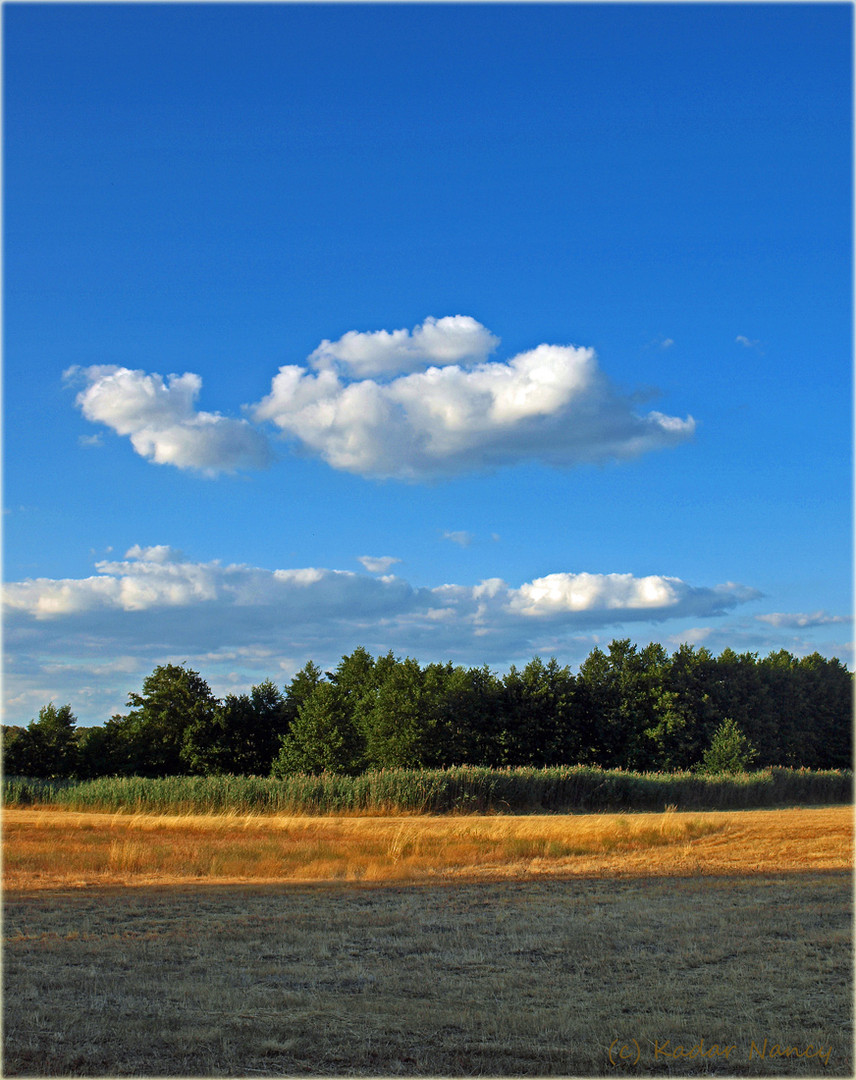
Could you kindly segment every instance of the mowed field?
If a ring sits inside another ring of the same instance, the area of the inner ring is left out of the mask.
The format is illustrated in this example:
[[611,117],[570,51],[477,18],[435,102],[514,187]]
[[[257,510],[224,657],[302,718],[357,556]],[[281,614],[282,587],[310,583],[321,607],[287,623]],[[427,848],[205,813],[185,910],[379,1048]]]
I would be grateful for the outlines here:
[[852,1075],[852,807],[787,810],[512,817],[305,818],[129,816],[33,809],[4,811],[4,1075],[434,1075]]

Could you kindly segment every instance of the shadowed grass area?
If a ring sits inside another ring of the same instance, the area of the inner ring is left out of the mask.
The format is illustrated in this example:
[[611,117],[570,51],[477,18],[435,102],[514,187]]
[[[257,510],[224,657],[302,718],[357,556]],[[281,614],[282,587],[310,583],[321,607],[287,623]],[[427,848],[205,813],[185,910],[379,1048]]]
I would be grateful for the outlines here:
[[[6,893],[4,912],[4,1075],[293,1076],[502,1076],[588,1075],[852,1076],[851,878],[841,872],[740,876],[546,879],[420,884],[322,884],[100,888]],[[727,1056],[674,1060],[657,1049],[700,1046],[732,1047]],[[610,1065],[610,1052],[638,1045],[639,1065]],[[759,1058],[763,1046],[796,1049],[801,1056]]]

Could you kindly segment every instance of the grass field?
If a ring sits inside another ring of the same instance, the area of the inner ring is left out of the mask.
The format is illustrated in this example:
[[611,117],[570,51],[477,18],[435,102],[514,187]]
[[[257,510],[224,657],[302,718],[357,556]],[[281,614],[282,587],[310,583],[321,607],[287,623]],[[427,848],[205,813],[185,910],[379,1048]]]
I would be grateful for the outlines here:
[[852,808],[828,807],[784,811],[548,817],[297,818],[117,816],[38,810],[4,812],[4,1075],[198,1076],[355,1075],[509,1076],[514,1075],[852,1075]]

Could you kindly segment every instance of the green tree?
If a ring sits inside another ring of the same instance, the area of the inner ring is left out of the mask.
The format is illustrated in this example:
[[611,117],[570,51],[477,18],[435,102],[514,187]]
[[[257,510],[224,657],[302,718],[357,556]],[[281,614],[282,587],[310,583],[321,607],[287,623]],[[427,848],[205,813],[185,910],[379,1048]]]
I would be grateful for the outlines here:
[[790,738],[800,747],[799,764],[813,768],[853,768],[853,676],[837,658],[827,659],[816,652],[799,660],[795,673],[800,682],[800,696],[804,710]]
[[228,695],[218,707],[214,718],[209,771],[239,775],[267,776],[278,753],[281,738],[288,730],[284,696],[270,679],[253,687],[250,694]]
[[358,714],[363,698],[370,694],[377,684],[378,674],[376,661],[364,647],[360,646],[349,655],[343,656],[335,671],[326,673],[329,680],[335,689],[336,697],[342,709],[353,720]]
[[287,734],[282,737],[279,752],[272,765],[272,776],[283,776],[295,773],[319,773],[325,771],[340,773],[354,773],[359,771],[360,745],[351,719],[344,715],[332,684],[320,680],[314,689],[299,707],[298,713]]
[[434,703],[431,696],[424,693],[424,674],[416,659],[395,660],[389,654],[378,661],[380,677],[371,696],[364,699],[360,722],[365,744],[366,764],[371,768],[420,768],[430,756],[435,743],[436,714],[432,707]]
[[734,720],[726,717],[714,733],[710,746],[704,753],[699,771],[709,774],[736,773],[745,772],[756,757],[757,753]]
[[434,767],[468,764],[489,766],[499,763],[499,754],[495,742],[499,726],[501,682],[487,666],[467,668],[447,664],[431,663],[424,669],[421,697],[422,716],[429,717],[424,752],[426,765]]
[[290,683],[285,689],[284,718],[287,730],[296,719],[300,708],[310,696],[316,687],[324,678],[324,674],[314,662],[310,660],[293,677]]
[[657,759],[657,748],[648,732],[656,731],[658,721],[656,709],[663,692],[659,669],[663,661],[662,646],[648,646],[640,652],[629,638],[610,642],[608,654],[596,647],[580,668],[579,689],[575,695],[577,719],[588,732],[586,741],[597,764],[609,768],[644,769],[653,767]]
[[671,770],[691,768],[700,758],[722,714],[717,712],[711,699],[711,688],[714,682],[716,661],[707,649],[682,643],[673,655],[661,664],[656,682],[654,711],[655,723],[645,731],[655,750],[657,768]]
[[784,648],[770,654],[756,663],[757,674],[761,688],[759,716],[751,733],[752,740],[760,747],[764,747],[764,764],[791,766],[800,765],[803,755],[806,732],[801,731],[806,703],[802,698],[803,687],[797,659]]
[[6,776],[30,776],[34,775],[30,770],[31,753],[30,755],[31,738],[27,728],[17,725],[2,725],[2,759],[3,771]]
[[603,717],[617,708],[615,688],[609,676],[609,661],[603,650],[596,646],[591,651],[581,665],[576,679],[574,698],[574,712],[577,728],[588,733],[589,759],[586,764],[605,765],[609,755],[604,734]]
[[148,734],[138,722],[136,715],[113,714],[105,723],[100,735],[92,735],[85,738],[83,748],[87,771],[98,770],[94,775],[140,776],[155,775],[149,771],[150,757],[150,746]]
[[275,775],[298,771],[315,772],[326,770],[351,773],[359,771],[363,762],[363,741],[360,729],[360,718],[370,702],[378,676],[378,667],[374,659],[365,648],[360,646],[352,654],[343,656],[335,671],[323,673],[311,660],[295,676],[286,693],[286,711],[290,718],[290,725],[274,767]]
[[780,764],[778,723],[769,706],[769,695],[758,660],[758,654],[749,652],[738,654],[727,647],[716,660],[716,675],[711,687],[710,697],[717,717],[730,716],[752,742],[758,752],[760,762],[766,765]]
[[79,755],[76,733],[76,718],[68,704],[58,707],[51,703],[40,710],[38,719],[34,720],[24,729],[10,729],[16,733],[9,737],[8,744],[4,733],[4,768],[7,774],[13,774],[44,778],[69,778],[77,775]]
[[77,776],[81,779],[91,779],[99,776],[115,774],[117,771],[111,759],[108,733],[104,726],[92,726],[77,729],[75,735],[77,744],[78,758]]
[[576,757],[578,738],[574,730],[573,703],[575,680],[567,667],[560,667],[554,656],[546,665],[536,655],[521,672],[513,664],[502,683],[501,708],[502,723],[497,738],[503,764],[511,766],[540,766],[560,764]]
[[128,753],[128,763],[139,775],[156,777],[161,776],[205,773],[216,758],[216,739],[215,715],[218,703],[204,679],[198,673],[182,665],[167,664],[158,666],[144,681],[141,694],[129,693],[127,704],[133,708],[127,715],[113,717],[113,735],[123,742]]

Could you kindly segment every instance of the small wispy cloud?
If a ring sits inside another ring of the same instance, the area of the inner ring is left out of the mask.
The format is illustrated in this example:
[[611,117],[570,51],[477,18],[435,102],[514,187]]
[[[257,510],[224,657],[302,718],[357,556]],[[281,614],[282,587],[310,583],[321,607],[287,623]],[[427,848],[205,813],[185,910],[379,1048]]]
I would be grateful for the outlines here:
[[400,558],[389,556],[382,556],[378,557],[368,556],[358,556],[358,560],[368,572],[382,574],[387,572],[391,566],[402,561]]
[[735,341],[747,348],[760,350],[761,341],[756,339],[751,339],[743,335],[737,335]]
[[784,613],[778,612],[756,615],[755,619],[778,628],[804,628],[827,625],[852,623],[852,616],[831,615],[823,611],[818,611],[813,613]]
[[692,645],[702,645],[708,640],[715,631],[714,627],[705,626],[701,627],[692,627],[682,630],[678,634],[670,635],[666,638],[666,644],[677,647],[684,643]]
[[474,536],[470,532],[463,530],[457,531],[447,531],[442,534],[442,539],[447,540],[460,546],[465,548],[470,546],[474,540]]

